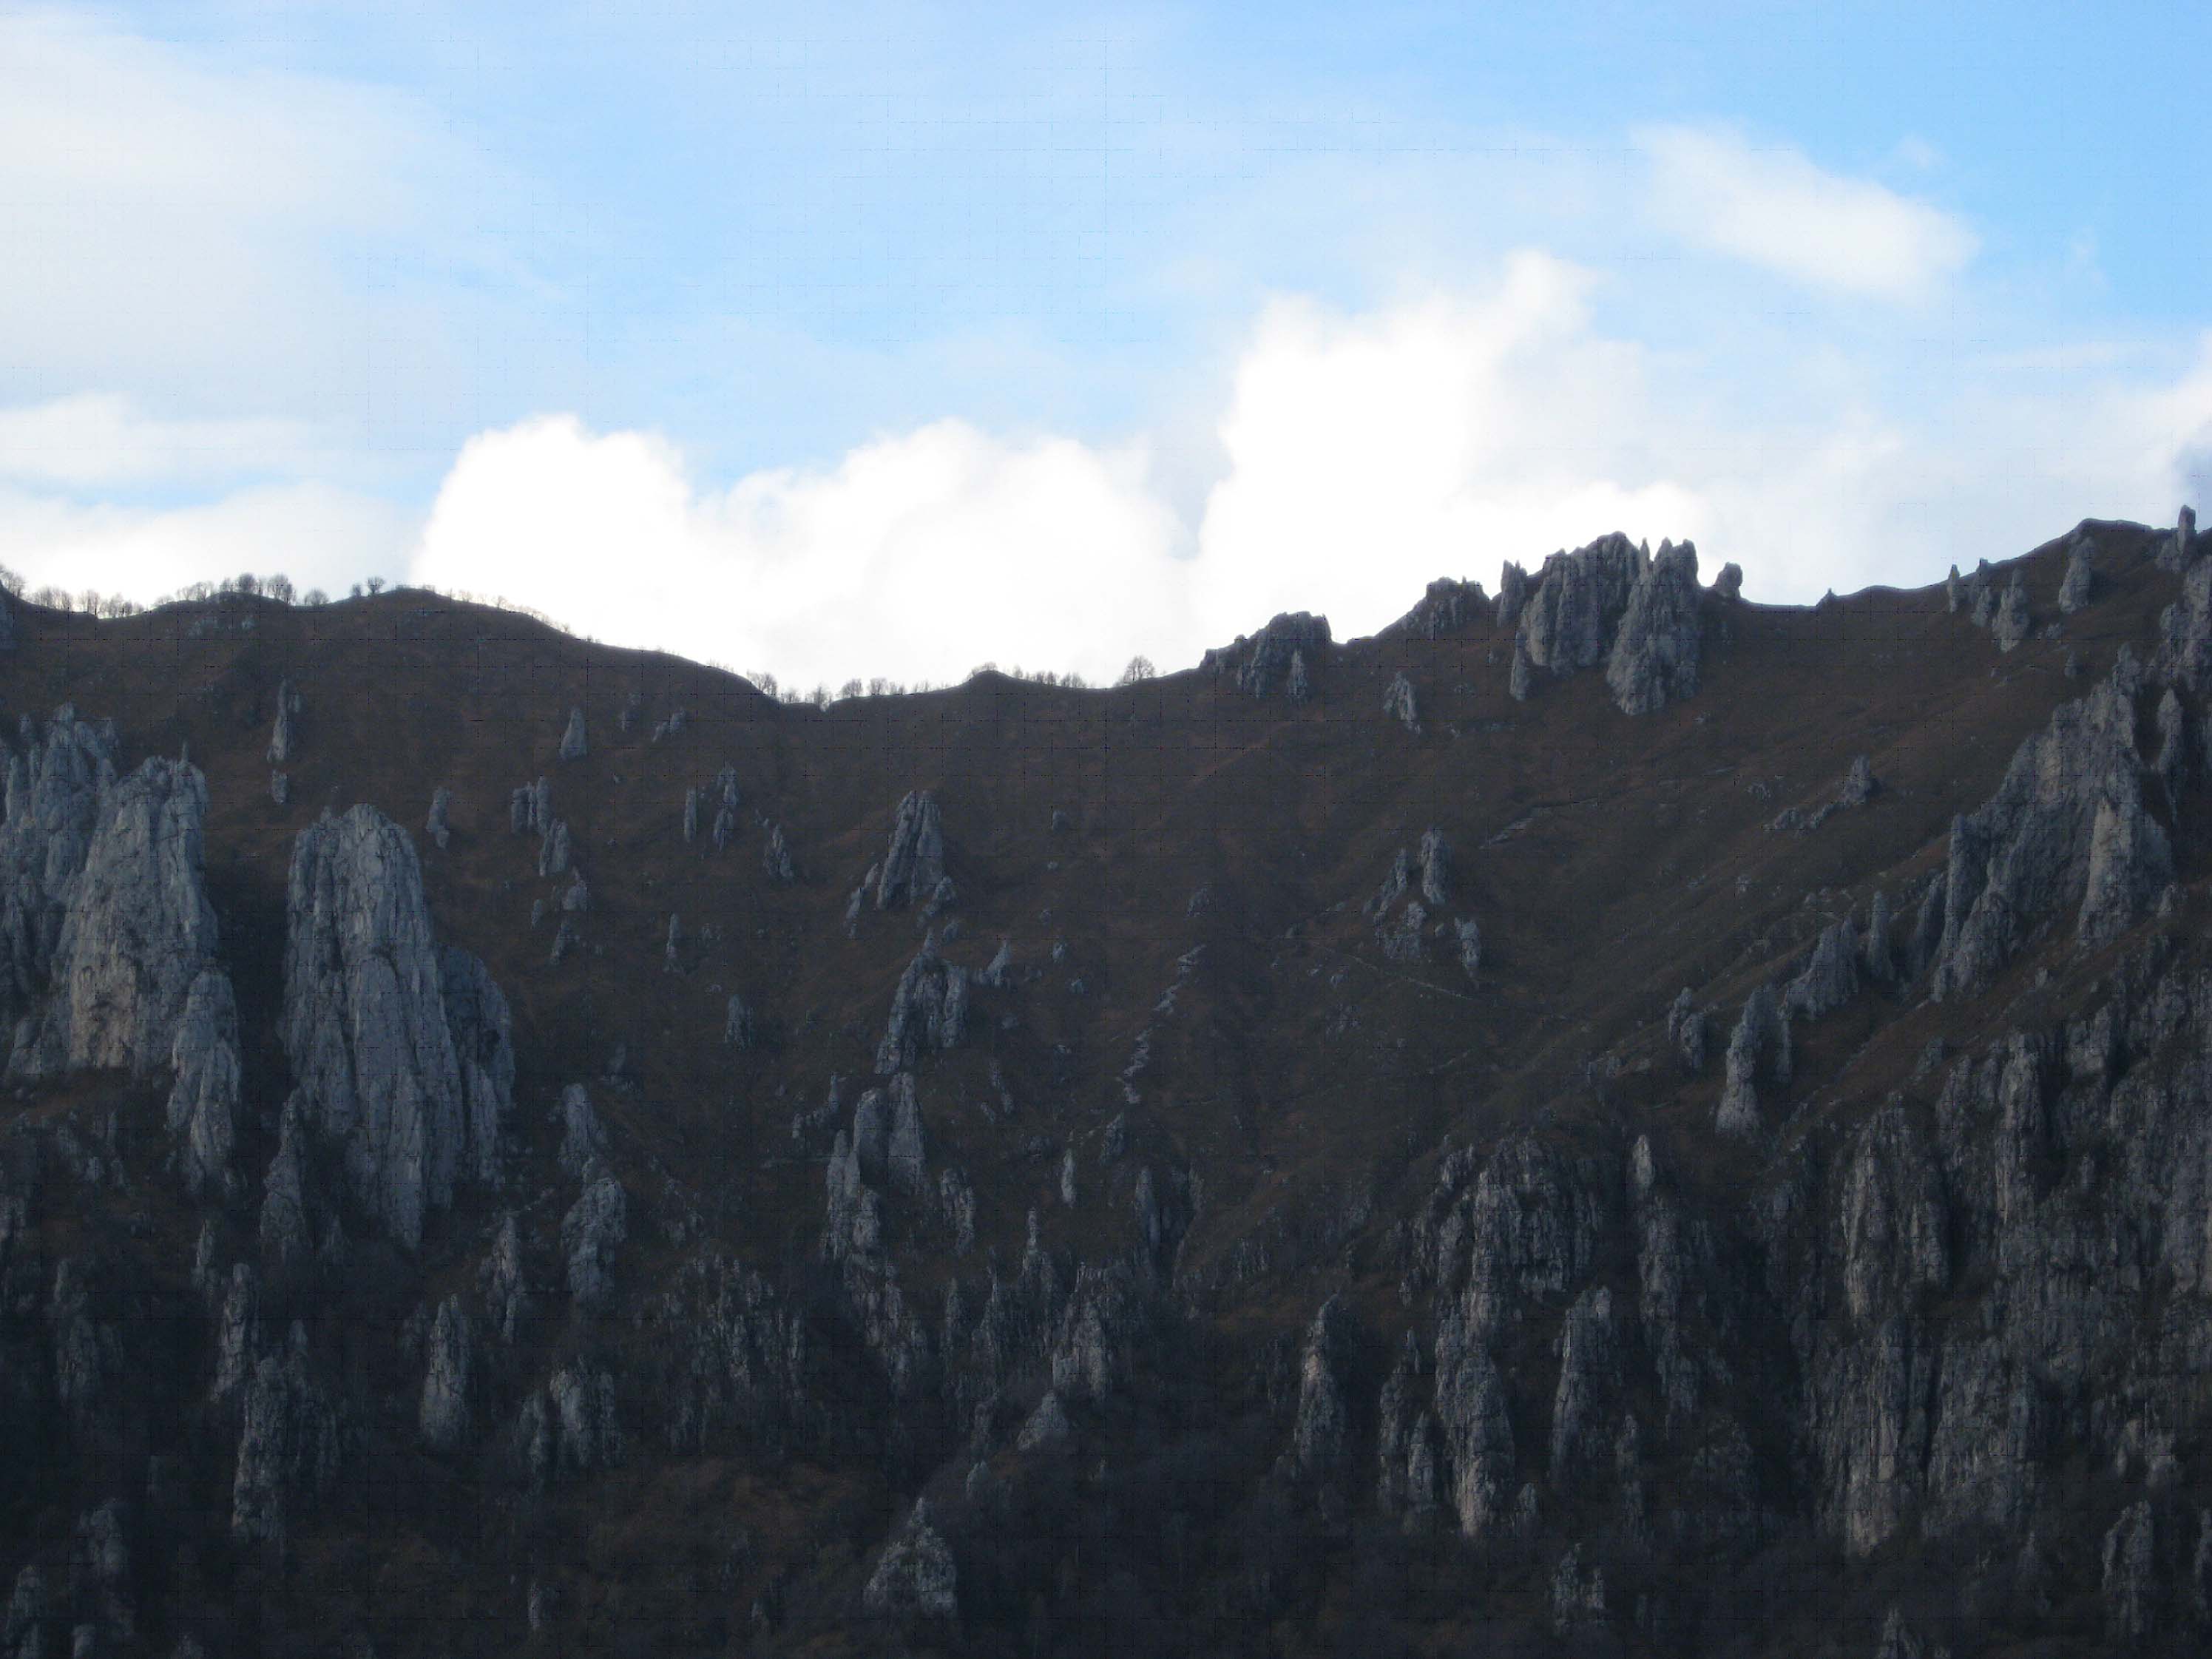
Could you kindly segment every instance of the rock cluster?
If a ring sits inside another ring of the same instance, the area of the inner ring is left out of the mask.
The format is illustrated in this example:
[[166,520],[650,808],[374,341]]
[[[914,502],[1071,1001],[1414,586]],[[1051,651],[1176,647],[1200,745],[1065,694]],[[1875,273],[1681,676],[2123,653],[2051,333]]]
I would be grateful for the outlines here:
[[1417,711],[1416,695],[1412,683],[1403,672],[1395,675],[1386,689],[1382,702],[1382,711],[1386,716],[1396,719],[1408,732],[1418,735],[1420,730]]
[[1702,636],[1695,549],[1691,544],[1664,543],[1631,592],[1607,659],[1607,682],[1619,708],[1626,714],[1646,714],[1693,695],[1697,690]]
[[1283,613],[1271,619],[1255,637],[1240,636],[1231,647],[1210,648],[1201,659],[1200,670],[1216,675],[1231,674],[1238,690],[1262,698],[1282,688],[1297,702],[1310,694],[1310,675],[1324,658],[1332,639],[1328,619],[1305,612]]
[[301,708],[301,696],[289,680],[281,681],[276,697],[276,708],[270,741],[266,750],[266,760],[274,768],[281,768],[289,763],[295,750],[297,743],[295,722]]
[[2062,908],[2076,907],[2076,935],[2088,944],[2102,943],[2136,921],[2172,875],[2172,854],[2164,830],[2145,807],[2136,732],[2136,703],[2142,688],[2142,672],[2124,648],[2111,676],[2087,697],[2059,707],[2045,729],[2024,741],[1990,801],[1954,821],[1942,886],[1942,930],[1934,954],[1932,994],[1940,1000],[1980,988],[2009,960],[2039,917]]
[[420,1243],[425,1215],[450,1203],[458,1181],[485,1181],[495,1174],[499,1125],[509,1104],[513,1068],[504,1002],[473,957],[435,947],[415,854],[404,833],[365,804],[311,825],[296,840],[288,890],[283,1005],[280,1030],[305,1123],[337,1151],[352,1197],[397,1240],[410,1249]]
[[1786,1088],[1792,1073],[1792,1045],[1789,1025],[1781,1004],[1771,986],[1761,984],[1748,998],[1730,1038],[1727,1053],[1725,1082],[1716,1115],[1716,1127],[1724,1133],[1740,1135],[1755,1132],[1761,1125],[1758,1090],[1763,1085]]
[[1440,578],[1429,583],[1422,599],[1388,632],[1431,641],[1462,632],[1477,618],[1489,616],[1492,605],[1480,583]]
[[1547,559],[1518,614],[1510,690],[1524,701],[1544,678],[1558,678],[1604,663],[1609,690],[1625,714],[1649,714],[1697,690],[1702,635],[1695,548],[1663,542],[1656,557],[1615,533],[1571,552],[1557,552]]
[[930,792],[918,790],[904,796],[897,807],[886,854],[878,869],[874,903],[879,911],[896,904],[927,901],[945,876],[945,850],[940,811]]
[[941,957],[933,934],[927,935],[896,987],[884,1033],[877,1048],[877,1071],[884,1077],[910,1068],[923,1053],[957,1047],[963,1037],[969,1004],[968,976],[964,969]]
[[581,708],[573,708],[559,745],[559,758],[564,763],[584,758],[587,753],[586,723]]

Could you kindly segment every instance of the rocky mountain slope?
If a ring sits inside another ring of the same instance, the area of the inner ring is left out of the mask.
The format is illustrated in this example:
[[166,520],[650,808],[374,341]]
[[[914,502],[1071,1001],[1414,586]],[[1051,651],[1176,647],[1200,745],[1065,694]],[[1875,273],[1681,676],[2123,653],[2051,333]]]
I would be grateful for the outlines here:
[[979,675],[953,691],[794,707],[729,676],[408,590],[312,610],[239,594],[111,621],[5,605],[0,702],[11,720],[0,844],[1,1654],[1533,1653],[1954,1655],[2197,1650],[2212,1612],[2212,539],[2095,521],[2004,565],[1795,610],[1747,603],[1735,566],[1701,586],[1695,550],[1607,538],[1482,587],[1442,580],[1377,638],[1341,643],[1320,617],[1282,616],[1187,672],[1096,692]]

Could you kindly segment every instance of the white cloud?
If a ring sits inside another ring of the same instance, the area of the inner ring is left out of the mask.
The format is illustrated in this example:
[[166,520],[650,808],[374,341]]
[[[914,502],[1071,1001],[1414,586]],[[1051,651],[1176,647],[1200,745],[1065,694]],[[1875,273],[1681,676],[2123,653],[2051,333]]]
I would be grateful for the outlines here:
[[777,470],[751,474],[724,494],[701,493],[675,449],[649,434],[591,434],[573,417],[557,416],[483,434],[469,442],[441,490],[411,567],[415,580],[526,600],[605,640],[656,646],[743,667],[764,666],[796,683],[872,677],[953,679],[983,660],[1110,677],[1140,644],[1179,658],[1194,652],[1175,550],[1180,530],[1151,485],[1142,449],[1099,449],[1060,438],[1013,443],[950,420],[856,447],[828,471]]
[[88,586],[147,601],[194,582],[246,572],[289,574],[301,591],[319,585],[337,592],[371,573],[398,570],[419,522],[417,515],[379,499],[313,483],[249,488],[205,503],[158,508],[92,505],[0,484],[0,562],[22,574],[32,588],[52,583],[76,593]]
[[70,489],[235,478],[243,475],[285,476],[297,474],[329,458],[301,424],[288,421],[244,419],[167,420],[149,416],[130,398],[88,392],[35,405],[0,409],[0,478]]
[[1656,126],[1637,129],[1633,137],[1650,164],[1650,210],[1662,227],[1691,245],[1743,260],[1815,289],[1899,302],[1926,299],[1968,263],[1979,246],[1974,234],[1956,216],[1867,180],[1830,173],[1789,146],[1753,147],[1731,130],[1716,127]]

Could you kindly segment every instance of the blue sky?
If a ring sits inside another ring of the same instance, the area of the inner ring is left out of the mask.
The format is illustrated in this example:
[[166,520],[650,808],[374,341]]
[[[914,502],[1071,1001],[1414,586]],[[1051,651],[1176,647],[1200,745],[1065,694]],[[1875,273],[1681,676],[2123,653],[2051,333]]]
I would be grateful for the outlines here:
[[0,557],[37,581],[155,594],[241,568],[341,587],[370,571],[532,602],[599,635],[813,679],[956,677],[982,659],[1109,673],[1134,649],[1174,663],[1286,607],[1328,610],[1342,635],[1371,631],[1440,574],[1481,577],[1610,530],[1697,538],[1707,567],[1742,562],[1752,596],[1788,602],[2019,552],[2089,514],[2165,521],[2212,477],[2212,135],[2190,114],[2195,67],[2212,60],[2212,9],[1804,5],[1040,8],[291,5],[0,8],[0,196],[15,228],[0,265]]

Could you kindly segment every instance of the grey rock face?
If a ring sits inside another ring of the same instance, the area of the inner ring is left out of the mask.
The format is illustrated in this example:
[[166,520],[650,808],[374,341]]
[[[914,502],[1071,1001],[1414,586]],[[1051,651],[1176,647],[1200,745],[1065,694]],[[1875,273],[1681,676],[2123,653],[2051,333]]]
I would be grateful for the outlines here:
[[270,784],[270,793],[272,803],[280,807],[288,805],[289,797],[289,775],[279,770],[271,772]]
[[2001,652],[2009,653],[2028,635],[2033,622],[2022,571],[2015,569],[1999,602],[1991,629]]
[[1787,1017],[1818,1019],[1850,1000],[1858,991],[1862,947],[1851,917],[1846,916],[1822,931],[1800,973],[1789,983],[1783,994],[1784,1012]]
[[1408,732],[1418,735],[1419,732],[1414,688],[1407,677],[1401,672],[1395,675],[1386,690],[1382,703],[1382,712],[1388,716],[1398,720]]
[[1854,757],[1834,804],[1839,808],[1854,809],[1863,805],[1873,798],[1880,786],[1872,772],[1869,757],[1862,753]]
[[763,864],[765,873],[774,880],[788,885],[796,879],[787,843],[780,823],[770,823],[763,848]]
[[728,1000],[722,1039],[725,1044],[744,1049],[753,1048],[757,1041],[756,1022],[741,995],[732,994]]
[[696,842],[698,830],[700,793],[696,786],[686,788],[682,814],[682,837],[687,845]]
[[11,1057],[10,1072],[30,1078],[94,1067],[124,1067],[142,1076],[168,1061],[191,987],[214,955],[217,927],[203,877],[202,830],[208,801],[204,780],[188,763],[149,759],[100,797],[97,823],[73,880],[52,955],[52,992],[35,1038]]
[[2087,698],[2059,707],[2046,729],[2022,743],[1996,794],[1984,806],[1954,822],[1944,889],[1944,926],[1935,958],[1931,993],[1940,1000],[1978,990],[2009,959],[2038,916],[2078,904],[2077,933],[2087,943],[2099,943],[2126,927],[2172,877],[2172,854],[2163,830],[2143,809],[2133,706],[2140,673],[2124,651],[2112,675]]
[[2103,1591],[2108,1635],[2120,1642],[2141,1643],[2159,1623],[2160,1601],[2153,1510],[2148,1499],[2139,1500],[2124,1510],[2106,1534],[2103,1544]]
[[312,824],[296,841],[288,889],[284,1000],[280,1031],[308,1126],[337,1148],[353,1197],[407,1249],[419,1245],[425,1214],[450,1204],[457,1180],[477,1177],[495,1164],[500,1061],[483,1053],[484,1041],[503,1046],[504,1004],[491,1005],[478,963],[454,1005],[477,1009],[468,1036],[479,1048],[465,1077],[449,1018],[446,986],[413,850],[405,836],[369,805]]
[[1498,625],[1502,629],[1513,629],[1516,627],[1527,605],[1530,586],[1527,574],[1517,562],[1507,562],[1502,566],[1499,594],[1496,607]]
[[628,1209],[625,1191],[612,1174],[602,1170],[562,1218],[560,1231],[561,1247],[566,1261],[568,1285],[572,1300],[579,1308],[595,1308],[611,1294],[616,1252],[628,1239]]
[[1741,599],[1743,574],[1739,565],[1733,562],[1724,563],[1715,580],[1712,590],[1716,597],[1723,601],[1733,602]]
[[529,1313],[530,1297],[522,1256],[520,1233],[517,1216],[511,1210],[502,1215],[490,1249],[479,1267],[477,1280],[488,1310],[489,1327],[501,1342],[511,1347],[518,1339]]
[[897,903],[926,901],[945,875],[945,853],[940,812],[931,793],[926,792],[910,792],[899,804],[877,887],[875,906],[880,911]]
[[195,976],[177,1026],[169,1056],[176,1074],[165,1113],[167,1127],[175,1141],[186,1188],[194,1196],[227,1196],[232,1188],[240,1081],[235,1002],[229,978],[218,969],[210,967]]
[[563,1173],[580,1180],[605,1158],[606,1136],[583,1084],[571,1084],[564,1087],[558,1107],[562,1136],[558,1158]]
[[1602,1563],[1583,1565],[1581,1544],[1572,1545],[1557,1564],[1551,1581],[1550,1599],[1554,1632],[1564,1634],[1583,1626],[1602,1623],[1607,1608]]
[[1780,1005],[1771,986],[1761,985],[1749,996],[1731,1037],[1726,1060],[1726,1079],[1716,1116],[1716,1125],[1723,1133],[1740,1134],[1753,1133],[1760,1126],[1758,1089],[1762,1083],[1786,1087],[1791,1071],[1790,1031]]
[[1378,1506],[1385,1515],[1402,1516],[1413,1525],[1436,1508],[1439,1486],[1435,1421],[1426,1405],[1431,1390],[1420,1343],[1409,1330],[1378,1401]]
[[2193,507],[2185,505],[2179,508],[2174,530],[2160,545],[2155,559],[2160,569],[2183,574],[2191,568],[2196,555],[2196,514]]
[[1346,1457],[1351,1421],[1346,1385],[1352,1339],[1349,1312],[1333,1297],[1317,1312],[1307,1330],[1300,1365],[1300,1387],[1290,1451],[1291,1472],[1300,1478],[1322,1478],[1335,1474]]
[[271,738],[266,752],[267,762],[273,767],[280,768],[288,763],[296,750],[295,720],[301,708],[301,697],[288,678],[280,684]]
[[565,763],[584,758],[587,752],[586,723],[581,708],[574,708],[571,711],[559,748],[559,758]]
[[1048,1389],[1020,1428],[1016,1439],[1017,1449],[1025,1453],[1049,1448],[1066,1443],[1071,1432],[1071,1425],[1059,1395]]
[[1458,959],[1463,970],[1470,980],[1478,980],[1481,960],[1481,938],[1478,923],[1473,918],[1460,918],[1455,923]]
[[1516,1453],[1503,1374],[1494,1358],[1457,1310],[1448,1310],[1437,1327],[1433,1411],[1449,1458],[1449,1497],[1463,1534],[1478,1541],[1494,1535],[1506,1524]]
[[1311,680],[1303,650],[1293,650],[1285,682],[1285,695],[1292,703],[1303,705],[1310,700],[1312,694]]
[[1614,635],[1607,668],[1607,683],[1623,714],[1648,714],[1697,690],[1702,635],[1695,548],[1689,543],[1662,542],[1657,556],[1638,579]]
[[1394,925],[1378,930],[1384,959],[1395,963],[1410,963],[1421,960],[1424,953],[1424,933],[1429,913],[1418,899],[1408,900]]
[[1423,901],[1433,909],[1441,909],[1449,900],[1450,887],[1450,845],[1440,830],[1431,827],[1423,833],[1416,859],[1420,873],[1420,890]]
[[926,937],[921,948],[902,975],[894,996],[884,1034],[877,1050],[877,1071],[884,1076],[910,1068],[923,1052],[957,1048],[963,1037],[968,1010],[968,981],[965,969],[945,961],[938,953],[933,936]]
[[2190,693],[2200,692],[2212,681],[2212,562],[2199,561],[2192,564],[2184,579],[2180,599],[2160,613],[2161,641],[2157,657],[2158,672]]
[[1705,1061],[1710,1037],[1710,1018],[1695,1006],[1691,989],[1685,988],[1669,1007],[1666,1026],[1668,1043],[1676,1051],[1686,1070],[1694,1074],[1701,1071]]
[[2057,603],[2062,614],[2069,616],[2078,613],[2092,601],[2095,579],[2087,538],[2077,538],[2069,548],[2067,562],[2059,591]]
[[1509,692],[1514,700],[1524,702],[1532,695],[1535,683],[1534,665],[1525,642],[1516,635],[1514,642],[1509,677]]
[[441,1304],[431,1330],[417,1413],[418,1429],[425,1443],[441,1450],[454,1450],[465,1443],[471,1431],[474,1337],[471,1322],[459,1297],[448,1297]]
[[278,1147],[265,1174],[258,1225],[258,1244],[264,1257],[272,1265],[282,1267],[304,1259],[312,1253],[313,1241],[304,1148],[308,1132],[296,1093],[287,1100],[281,1119]]
[[885,1618],[921,1617],[952,1620],[957,1617],[957,1568],[950,1548],[929,1520],[926,1501],[920,1501],[900,1535],[885,1548],[862,1594],[863,1608],[869,1613]]
[[1422,599],[1391,629],[1413,638],[1433,641],[1457,634],[1489,611],[1490,605],[1480,583],[1440,578],[1429,583]]
[[480,958],[454,945],[442,947],[438,954],[442,1001],[461,1086],[464,1151],[458,1167],[464,1180],[488,1186],[495,1184],[499,1176],[497,1154],[505,1121],[512,1109],[515,1066],[510,1011],[505,997]]
[[448,847],[451,835],[449,817],[453,795],[451,788],[441,786],[434,792],[425,824],[425,834],[441,851]]
[[913,1073],[901,1071],[890,1082],[890,1121],[885,1152],[885,1165],[892,1185],[910,1196],[919,1195],[925,1188],[927,1175],[927,1146]]
[[10,1031],[46,987],[72,893],[100,819],[102,801],[115,782],[115,737],[111,724],[94,725],[78,719],[73,707],[64,705],[40,732],[26,717],[21,724],[21,750],[8,758],[4,823],[0,823],[0,1034]]
[[538,860],[538,874],[543,878],[567,873],[570,866],[571,851],[571,835],[565,820],[555,820],[542,840]]
[[1646,574],[1647,557],[1623,536],[1613,533],[1573,552],[1555,553],[1546,560],[1520,621],[1517,635],[1534,670],[1554,678],[1596,665],[1607,659],[1633,592]]
[[296,1324],[285,1351],[260,1359],[246,1389],[233,1491],[232,1532],[240,1540],[285,1539],[293,1513],[312,1504],[335,1480],[342,1455],[337,1411],[308,1371],[303,1333]]
[[724,849],[736,832],[738,810],[742,799],[734,768],[724,767],[718,775],[715,787],[716,807],[711,831],[713,844],[718,852]]
[[1289,684],[1295,658],[1308,677],[1323,661],[1332,637],[1328,618],[1304,612],[1280,614],[1270,620],[1255,637],[1240,636],[1231,647],[1209,649],[1201,659],[1200,669],[1217,676],[1232,672],[1237,690],[1255,697],[1264,697]]
[[1622,1383],[1621,1365],[1611,1292],[1601,1285],[1584,1290],[1567,1311],[1561,1338],[1561,1366],[1553,1396],[1550,1448],[1551,1480],[1555,1486],[1567,1486],[1588,1471],[1612,1446],[1603,1419]]

